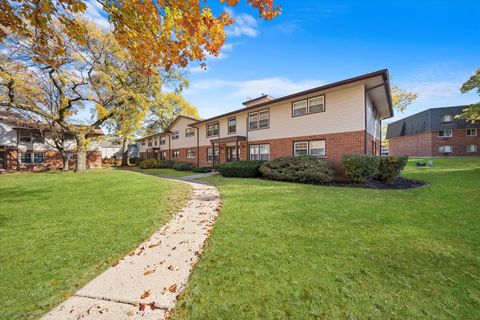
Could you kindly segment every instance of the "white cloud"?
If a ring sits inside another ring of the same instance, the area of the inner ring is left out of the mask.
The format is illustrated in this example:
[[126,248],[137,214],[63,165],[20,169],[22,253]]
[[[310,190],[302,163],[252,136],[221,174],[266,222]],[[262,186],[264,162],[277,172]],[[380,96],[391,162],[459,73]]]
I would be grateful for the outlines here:
[[192,83],[188,94],[203,93],[208,90],[226,89],[230,91],[229,95],[232,97],[240,98],[244,99],[257,97],[264,93],[274,96],[281,96],[292,93],[312,88],[324,84],[323,81],[314,79],[295,82],[283,77],[271,77],[273,78],[257,79],[242,81],[233,81],[218,79],[206,79]]
[[225,43],[221,50],[220,55],[216,56],[211,55],[206,52],[205,51],[206,56],[206,60],[204,61],[206,64],[206,69],[202,68],[201,65],[190,67],[189,70],[192,73],[203,73],[207,72],[214,62],[217,61],[225,59],[229,57],[228,53],[232,51],[233,49],[233,44],[231,43]]
[[257,20],[252,16],[244,13],[237,15],[234,12],[231,8],[226,9],[226,10],[230,16],[234,18],[235,22],[226,29],[227,36],[234,36],[238,37],[241,36],[256,37],[258,34],[258,29],[257,31],[258,24]]
[[87,8],[84,14],[84,16],[88,19],[92,21],[101,27],[107,29],[110,27],[108,20],[105,15],[102,5],[95,0],[88,0],[86,1],[87,5]]

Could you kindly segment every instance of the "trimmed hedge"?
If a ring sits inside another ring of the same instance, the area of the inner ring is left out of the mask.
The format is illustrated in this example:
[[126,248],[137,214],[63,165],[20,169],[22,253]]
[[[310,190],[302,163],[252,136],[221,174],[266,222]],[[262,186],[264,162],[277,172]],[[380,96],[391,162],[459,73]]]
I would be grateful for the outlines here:
[[312,156],[301,156],[299,157],[285,157],[279,158],[266,162],[260,167],[260,171],[263,177],[273,180],[296,182],[322,184],[333,182],[334,176],[334,170],[331,164],[324,160],[320,160]]
[[222,176],[227,177],[252,178],[260,176],[259,169],[263,162],[264,161],[235,161],[233,162],[228,162],[221,164],[215,166],[215,170],[219,172]]
[[375,179],[385,181],[389,183],[399,176],[406,165],[408,160],[408,156],[382,156],[379,161],[379,165],[377,171],[375,175]]
[[131,157],[133,158],[129,158],[128,161],[130,165],[138,166],[140,164],[141,160],[140,158],[136,157]]
[[206,173],[211,172],[211,168],[209,167],[194,167],[192,170],[192,172],[199,173]]
[[152,159],[144,159],[140,162],[139,167],[142,169],[149,169],[156,168],[156,160]]
[[175,161],[171,160],[157,160],[157,164],[156,168],[173,168]]
[[189,171],[193,169],[193,164],[186,162],[177,162],[173,164],[173,169],[177,170],[178,171]]
[[348,155],[342,157],[342,163],[347,179],[354,183],[363,183],[374,177],[375,174],[379,165],[380,160],[378,156],[358,155]]

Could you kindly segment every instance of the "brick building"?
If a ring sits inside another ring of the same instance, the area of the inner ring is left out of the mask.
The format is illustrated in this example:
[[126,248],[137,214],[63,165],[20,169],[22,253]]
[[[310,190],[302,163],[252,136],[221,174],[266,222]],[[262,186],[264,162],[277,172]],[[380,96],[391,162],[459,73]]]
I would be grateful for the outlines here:
[[456,119],[455,116],[461,114],[463,109],[469,106],[452,106],[454,107],[435,108],[429,109],[389,124],[387,130],[387,138],[389,142],[389,151],[390,155],[403,155],[423,157],[466,156],[480,156],[480,135],[477,134],[480,129],[480,123],[469,123],[462,119]]
[[267,160],[284,156],[311,155],[333,161],[339,172],[341,156],[348,154],[380,154],[380,132],[381,120],[393,116],[388,70],[374,72],[275,99],[267,95],[244,102],[244,107],[237,110],[206,119],[196,119],[184,116],[180,116],[162,133],[144,137],[138,140],[140,154],[141,158],[165,159],[186,162],[202,167],[235,160]]

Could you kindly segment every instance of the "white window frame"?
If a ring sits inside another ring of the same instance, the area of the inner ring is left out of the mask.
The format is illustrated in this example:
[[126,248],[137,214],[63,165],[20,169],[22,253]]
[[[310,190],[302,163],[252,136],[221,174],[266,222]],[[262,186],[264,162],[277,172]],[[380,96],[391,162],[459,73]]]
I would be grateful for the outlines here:
[[[45,152],[21,152],[20,155],[20,163],[26,165],[33,165],[44,164],[45,162]],[[28,153],[30,160],[29,162],[24,162],[22,158],[24,156],[22,155],[27,155]],[[40,162],[35,162],[36,155],[37,156],[38,156],[41,155],[42,161]]]
[[[320,95],[306,99],[296,101],[292,102],[292,117],[296,117],[311,114],[323,112],[325,111],[325,95],[323,94],[324,95]],[[316,107],[321,105],[321,109],[317,111],[313,110],[312,112],[312,108]],[[303,111],[298,111],[301,110]]]
[[249,160],[255,161],[259,160],[264,161],[269,161],[270,159],[270,145],[268,144],[251,144],[253,145],[249,145]]
[[[467,144],[466,152],[478,152],[478,146],[475,144],[469,144],[468,146]],[[474,148],[471,148],[472,147]]]
[[186,129],[185,130],[185,137],[191,137],[195,136],[195,129],[193,128],[188,128]]
[[162,136],[160,139],[160,145],[165,145],[166,143],[166,137]]
[[167,151],[161,151],[160,154],[160,160],[166,160],[167,156]]
[[292,116],[295,117],[304,115],[308,114],[308,104],[307,100],[300,100],[302,101],[297,101],[292,103]]
[[32,133],[29,131],[19,131],[19,134],[18,139],[20,143],[32,143],[33,141]]
[[219,135],[219,123],[218,121],[216,122],[208,123],[206,126],[206,136],[207,138],[220,136]]
[[[322,139],[317,140],[303,141],[298,141],[294,142],[293,150],[293,154],[295,157],[298,156],[309,155],[317,157],[325,157],[326,155],[326,140]],[[315,148],[320,150],[323,149],[323,153],[321,154],[312,154],[312,150],[314,150],[311,145],[318,142],[320,142],[323,144],[323,148]],[[299,154],[297,150],[304,150],[307,152]],[[303,145],[301,149],[298,149],[297,145]]]
[[[321,95],[319,96],[313,97],[308,99],[308,113],[311,114],[315,113],[324,112],[325,110],[325,95]],[[311,108],[317,106],[322,106],[320,111],[312,111]],[[318,99],[321,99],[321,103],[316,104],[312,104],[311,102]]]
[[[45,153],[43,152],[34,152],[33,155],[33,159],[32,157],[33,164],[38,165],[36,164],[41,164],[45,163]],[[39,162],[37,162],[36,158],[38,157],[36,156],[41,156],[41,161]]]
[[[471,136],[469,137],[476,136],[477,136],[477,129],[475,128],[469,128],[467,129],[466,130],[466,136]],[[469,132],[472,132],[473,130],[474,134],[469,134]]]
[[172,132],[172,140],[180,139],[179,138],[179,131],[176,131]]
[[153,139],[148,139],[148,147],[152,147],[153,145]]
[[[453,135],[453,130],[449,130],[451,129],[447,130],[442,130],[438,131],[438,137],[445,138],[452,137]],[[448,135],[441,135],[442,133],[445,134],[446,132],[450,132],[450,134]]]
[[[453,151],[453,147],[450,145],[442,145],[444,146],[439,146],[438,150],[440,151],[438,152],[445,153],[452,153]],[[446,151],[446,149],[448,149],[449,147],[449,151]]]
[[154,146],[158,146],[158,141],[155,137],[154,140]]
[[208,147],[207,150],[207,162],[213,162],[213,158],[215,158],[215,162],[219,162],[220,156],[220,152],[219,147],[215,147],[214,156],[212,150],[213,150],[212,147]]
[[[444,114],[446,115],[442,115],[441,123],[442,121],[442,123],[446,123],[453,122],[453,115],[449,114]],[[446,120],[446,117],[450,118],[448,119],[450,120]]]
[[180,151],[178,150],[172,150],[172,159],[176,159],[180,157]]
[[[236,117],[231,117],[227,119],[227,128],[228,134],[235,134],[236,132]],[[234,125],[229,124],[231,123],[229,122],[234,121]],[[233,127],[233,130],[230,129]]]
[[[263,129],[268,129],[270,121],[269,120],[269,109],[265,109],[249,113],[248,116],[248,127],[249,131]],[[262,126],[262,122],[263,120],[263,124]]]
[[187,149],[186,153],[186,157],[190,159],[192,159],[196,158],[196,150],[194,149]]

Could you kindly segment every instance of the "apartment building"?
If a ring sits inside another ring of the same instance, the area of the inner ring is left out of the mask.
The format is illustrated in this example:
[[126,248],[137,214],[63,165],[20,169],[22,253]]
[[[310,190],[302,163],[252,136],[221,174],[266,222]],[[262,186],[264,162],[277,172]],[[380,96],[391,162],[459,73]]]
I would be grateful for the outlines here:
[[463,119],[456,118],[467,106],[457,106],[438,108],[432,108],[394,122],[388,125],[386,137],[389,143],[389,151],[391,155],[403,155],[423,157],[466,156],[480,156],[480,136],[478,131],[480,130],[480,122],[472,123],[467,122]]
[[[57,149],[53,147],[54,143],[47,138],[42,137],[38,128],[39,124],[23,118],[17,114],[9,112],[0,112],[0,172],[25,171],[40,171],[58,169],[63,168],[63,159],[61,154]],[[90,168],[96,168],[101,167],[101,156],[100,142],[91,140],[87,154],[87,166]],[[65,139],[65,148],[68,152],[70,159],[69,165],[73,166],[75,162],[75,149],[76,143],[72,134],[66,134]],[[96,137],[103,135],[102,130],[97,130],[89,136]]]
[[164,132],[141,138],[137,141],[141,158],[165,159],[191,163],[201,167],[237,160],[266,160],[286,156],[310,155],[332,161],[340,173],[341,156],[348,154],[380,154],[381,120],[393,117],[388,70],[381,70],[277,98],[265,95],[244,102],[242,108],[206,119],[196,119],[180,115]]

